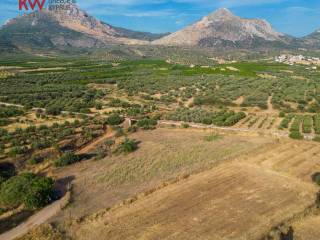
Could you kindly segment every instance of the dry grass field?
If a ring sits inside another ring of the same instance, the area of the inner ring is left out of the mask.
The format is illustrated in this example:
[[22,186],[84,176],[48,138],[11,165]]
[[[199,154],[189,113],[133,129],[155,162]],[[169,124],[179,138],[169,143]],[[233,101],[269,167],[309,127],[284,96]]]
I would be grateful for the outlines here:
[[247,162],[255,164],[261,167],[266,170],[270,170],[293,177],[308,182],[312,183],[312,175],[319,171],[320,167],[320,147],[319,143],[313,142],[303,142],[291,140],[283,140],[281,144],[276,145],[271,151],[266,152],[262,152],[253,157],[246,159]]
[[295,232],[295,240],[306,240],[304,239],[311,240],[318,240],[320,235],[320,230],[319,226],[320,222],[320,216],[318,215],[313,215],[297,221],[293,223],[293,228]]
[[236,135],[224,135],[217,140],[211,141],[207,141],[205,137],[212,136],[213,132],[209,131],[169,129],[158,129],[154,131],[142,131],[129,136],[140,142],[138,151],[127,155],[121,155],[107,156],[104,160],[83,162],[60,170],[54,173],[58,178],[74,177],[73,185],[72,204],[56,218],[59,220],[69,218],[80,217],[86,214],[92,213],[101,209],[112,206],[119,202],[136,194],[153,188],[162,183],[180,176],[199,172],[209,169],[222,162],[252,151],[265,145],[271,144],[275,141],[270,138],[238,136]]
[[[253,240],[260,239],[268,234],[272,228],[295,217],[314,204],[318,188],[311,182],[311,176],[319,166],[320,161],[318,155],[320,147],[317,143],[288,140],[278,140],[265,137],[226,135],[212,142],[204,141],[210,132],[198,130],[185,130],[159,129],[152,132],[140,132],[133,136],[142,142],[139,151],[124,157],[116,156],[97,162],[78,165],[74,172],[79,174],[75,183],[74,204],[59,217],[65,219],[67,214],[84,213],[84,208],[93,210],[92,205],[100,209],[105,206],[111,207],[123,199],[130,197],[172,177],[187,173],[193,173],[190,177],[171,184],[151,194],[141,195],[131,204],[119,205],[109,210],[103,210],[76,221],[67,222],[67,235],[75,239],[96,239],[178,239]],[[304,218],[294,223],[297,239],[307,239],[300,236],[318,236],[316,224],[319,220],[317,216]]]
[[74,231],[73,239],[210,239],[259,239],[265,235],[274,224],[279,224],[282,220],[302,211],[314,202],[314,190],[313,186],[293,178],[284,176],[272,171],[266,171],[259,167],[250,164],[233,162],[234,163],[225,163],[209,171],[193,176],[189,179],[169,186],[128,206],[124,206],[105,213],[97,217],[71,227]]

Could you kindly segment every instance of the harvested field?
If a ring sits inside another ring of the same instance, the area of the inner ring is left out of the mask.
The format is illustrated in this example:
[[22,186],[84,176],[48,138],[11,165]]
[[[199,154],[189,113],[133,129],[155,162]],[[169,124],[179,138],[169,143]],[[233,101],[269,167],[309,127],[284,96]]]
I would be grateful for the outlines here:
[[194,173],[209,169],[224,161],[238,156],[274,142],[273,139],[265,137],[252,137],[233,135],[224,135],[216,141],[206,142],[205,137],[210,136],[213,132],[201,130],[158,129],[154,131],[141,131],[129,137],[141,142],[137,151],[128,155],[111,156],[99,161],[94,161],[84,162],[59,170],[54,174],[59,178],[63,178],[71,176],[75,177],[73,184],[73,204],[58,217],[79,217],[84,214],[88,214],[113,205],[123,200],[140,192],[145,191],[166,181],[177,177],[186,174]]
[[256,164],[264,168],[286,174],[304,181],[310,182],[312,181],[311,176],[315,173],[320,170],[320,147],[319,143],[303,141],[305,142],[298,141],[288,140],[277,145],[271,150],[267,152],[262,152],[253,157],[246,160],[247,162]]
[[293,215],[302,211],[314,202],[315,187],[310,184],[299,181],[295,178],[287,177],[272,171],[266,171],[258,166],[242,163],[232,162],[223,164],[213,169],[193,176],[176,184],[171,185],[129,205],[123,206],[97,215],[71,227],[75,239],[120,239],[213,239],[217,240],[228,239],[244,239],[248,240],[258,239],[264,236],[272,226]]

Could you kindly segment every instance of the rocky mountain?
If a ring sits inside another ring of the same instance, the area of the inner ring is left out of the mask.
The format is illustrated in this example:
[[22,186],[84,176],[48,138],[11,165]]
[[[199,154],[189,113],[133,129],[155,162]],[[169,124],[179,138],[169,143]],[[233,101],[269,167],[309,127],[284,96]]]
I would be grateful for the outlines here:
[[143,44],[147,44],[152,40],[162,37],[163,35],[132,31],[127,29],[114,27],[96,19],[80,9],[75,5],[71,5],[70,10],[51,10],[46,10],[38,11],[12,19],[2,26],[0,30],[1,48],[10,48],[14,47],[19,48],[45,48],[66,47],[70,46],[75,47],[102,47],[111,44],[135,44],[139,45]]
[[289,38],[283,34],[275,31],[267,21],[258,19],[243,19],[232,14],[228,9],[222,8],[201,19],[201,20],[177,32],[171,34],[153,42],[153,44],[160,45],[169,45],[176,46],[185,45],[192,46],[215,47],[221,46],[248,47],[264,44],[269,42],[273,44],[286,44],[289,42]]
[[311,34],[303,38],[302,39],[303,45],[304,47],[320,49],[320,29]]
[[111,45],[136,45],[189,46],[206,47],[223,49],[226,48],[253,49],[260,48],[295,49],[302,48],[320,49],[320,30],[310,35],[303,38],[295,38],[275,31],[267,21],[258,19],[244,19],[234,15],[227,9],[222,8],[204,17],[199,21],[181,30],[171,34],[156,34],[134,31],[110,25],[95,18],[83,11],[75,5],[71,5],[70,10],[46,10],[38,11],[12,19],[0,28],[0,52],[13,52],[38,49],[53,49],[60,48],[69,49],[69,47],[78,48],[96,48],[105,47]]

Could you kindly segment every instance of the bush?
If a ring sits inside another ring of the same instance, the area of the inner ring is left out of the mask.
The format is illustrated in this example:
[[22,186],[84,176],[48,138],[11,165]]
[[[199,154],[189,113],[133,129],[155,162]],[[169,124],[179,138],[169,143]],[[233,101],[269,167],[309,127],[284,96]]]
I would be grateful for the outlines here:
[[280,118],[284,118],[286,115],[282,110],[279,114],[279,116]]
[[51,105],[53,106],[48,106],[46,110],[46,114],[50,115],[54,115],[55,116],[60,114],[62,110],[63,110],[61,106]]
[[304,116],[303,121],[303,126],[302,131],[303,129],[303,133],[311,133],[312,131],[313,124],[313,120],[312,116]]
[[107,118],[106,123],[113,126],[118,125],[122,123],[123,123],[124,119],[119,115],[117,114],[113,114],[111,115]]
[[125,133],[123,129],[124,128],[119,127],[114,130],[116,130],[115,137],[121,137],[125,135]]
[[134,140],[133,140],[126,138],[124,142],[123,141],[117,149],[116,152],[119,153],[130,153],[136,151],[138,149],[138,145],[136,141]]
[[294,117],[294,115],[292,114],[288,114],[282,121],[280,124],[279,129],[286,129],[290,126],[289,125]]
[[139,127],[145,130],[150,130],[155,129],[156,124],[157,126],[157,121],[153,119],[144,118],[146,119],[139,120],[137,124],[138,126]]
[[23,174],[13,177],[8,180],[1,185],[0,194],[0,204],[2,207],[11,208],[17,207],[23,203],[28,209],[34,209],[42,207],[51,202],[53,195],[53,187],[54,183],[53,179],[36,175],[32,173],[23,173]]
[[44,159],[43,158],[39,156],[34,156],[36,157],[32,157],[32,158],[28,160],[28,164],[33,165],[39,164],[39,163],[43,162]]
[[68,152],[66,153],[59,159],[55,161],[55,166],[57,167],[61,167],[73,164],[80,161],[80,160],[79,156],[78,156],[71,152]]
[[186,129],[190,127],[191,126],[187,123],[182,123],[181,125],[181,129],[182,128]]
[[289,137],[293,139],[300,140],[304,139],[303,135],[298,131],[291,131],[289,135]]

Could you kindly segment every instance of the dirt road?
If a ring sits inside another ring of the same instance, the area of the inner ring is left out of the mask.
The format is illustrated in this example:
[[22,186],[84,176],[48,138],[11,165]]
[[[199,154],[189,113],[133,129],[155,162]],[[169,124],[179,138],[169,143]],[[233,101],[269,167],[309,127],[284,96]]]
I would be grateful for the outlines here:
[[49,219],[55,215],[64,207],[68,204],[70,197],[70,193],[67,193],[64,197],[48,206],[41,210],[37,213],[35,214],[26,221],[15,228],[0,235],[0,240],[12,240],[22,236],[27,233],[32,229],[44,223]]

